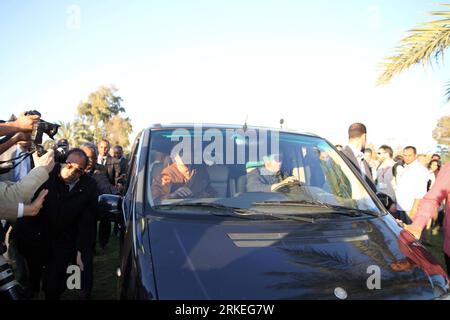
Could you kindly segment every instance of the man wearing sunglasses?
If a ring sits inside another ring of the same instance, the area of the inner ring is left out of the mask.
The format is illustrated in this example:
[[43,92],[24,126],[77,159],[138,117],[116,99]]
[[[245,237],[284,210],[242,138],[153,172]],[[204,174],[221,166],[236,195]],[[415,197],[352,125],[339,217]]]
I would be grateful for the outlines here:
[[46,299],[59,299],[66,288],[67,269],[76,255],[76,264],[84,271],[83,258],[81,253],[86,251],[86,248],[92,248],[94,241],[91,230],[95,227],[95,220],[97,204],[97,188],[95,180],[91,176],[84,174],[89,160],[85,153],[80,149],[72,149],[67,154],[67,161],[62,164],[56,164],[47,182],[41,187],[49,191],[39,215],[35,217],[26,218],[18,222],[16,232],[18,249],[25,258],[28,264],[32,286],[35,293],[40,291],[42,278],[42,288],[45,293]]

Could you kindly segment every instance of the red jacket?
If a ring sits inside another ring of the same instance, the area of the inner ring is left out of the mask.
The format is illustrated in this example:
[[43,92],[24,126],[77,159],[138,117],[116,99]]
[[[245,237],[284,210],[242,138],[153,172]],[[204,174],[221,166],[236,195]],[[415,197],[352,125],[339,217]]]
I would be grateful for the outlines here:
[[444,227],[444,251],[446,255],[450,257],[450,180],[450,162],[442,167],[433,186],[430,190],[424,197],[420,204],[417,212],[414,218],[413,226],[423,229],[426,225],[430,218],[436,218],[440,204],[446,199]]

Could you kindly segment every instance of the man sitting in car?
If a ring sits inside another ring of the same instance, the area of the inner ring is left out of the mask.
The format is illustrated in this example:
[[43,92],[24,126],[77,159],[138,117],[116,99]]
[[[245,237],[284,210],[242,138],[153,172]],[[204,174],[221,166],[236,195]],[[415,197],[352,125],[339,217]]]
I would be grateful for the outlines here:
[[247,173],[247,192],[276,192],[278,188],[284,185],[298,181],[295,177],[286,177],[281,170],[282,163],[283,159],[281,154],[272,154],[272,155],[264,157],[264,164],[261,168],[256,168]]
[[212,197],[217,193],[215,191],[210,185],[209,175],[204,167],[200,165],[196,166],[185,164],[180,154],[176,154],[173,158],[173,163],[164,169],[152,180],[152,194],[155,202],[160,202],[164,199],[174,199],[193,198]]

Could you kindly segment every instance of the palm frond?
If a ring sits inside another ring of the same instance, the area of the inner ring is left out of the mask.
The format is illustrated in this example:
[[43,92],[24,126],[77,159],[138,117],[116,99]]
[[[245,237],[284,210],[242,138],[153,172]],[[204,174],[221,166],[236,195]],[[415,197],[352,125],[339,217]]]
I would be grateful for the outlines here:
[[[387,57],[381,66],[383,71],[377,82],[379,85],[388,83],[395,75],[403,71],[416,64],[421,64],[425,66],[431,66],[433,61],[438,62],[443,56],[444,52],[450,45],[450,11],[439,11],[429,13],[434,16],[441,17],[442,19],[424,23],[418,27],[408,31],[408,36],[401,40],[400,45],[397,47],[393,56]],[[449,3],[442,6],[450,7]]]
[[447,102],[450,102],[450,81],[448,81],[445,86],[445,97]]

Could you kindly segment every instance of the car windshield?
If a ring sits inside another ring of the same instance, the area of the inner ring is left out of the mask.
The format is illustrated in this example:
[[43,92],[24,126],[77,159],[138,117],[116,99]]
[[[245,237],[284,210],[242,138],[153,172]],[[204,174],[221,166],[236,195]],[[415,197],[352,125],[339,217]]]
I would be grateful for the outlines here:
[[194,212],[207,209],[232,209],[276,211],[282,213],[288,210],[288,214],[311,212],[314,208],[324,210],[349,209],[381,214],[380,210],[366,189],[335,149],[322,138],[306,135],[271,130],[246,128],[238,129],[193,127],[195,128],[161,129],[151,131],[147,180],[147,199],[153,209],[165,212],[185,210]]

